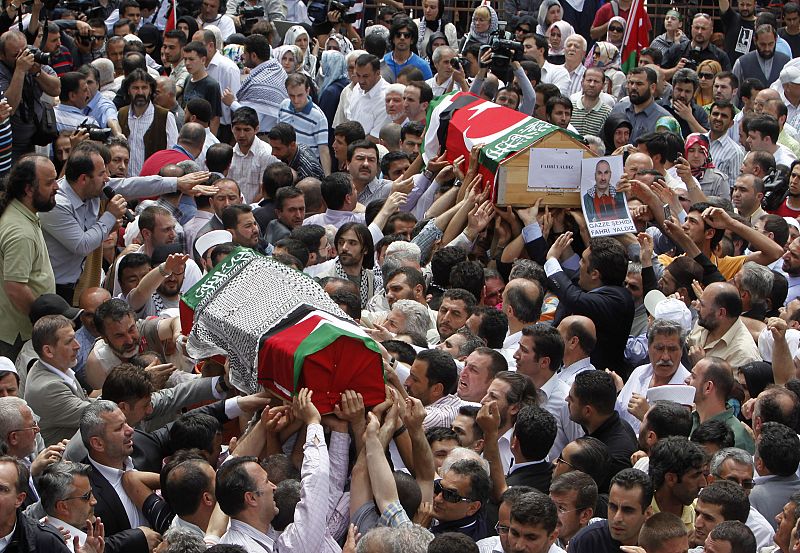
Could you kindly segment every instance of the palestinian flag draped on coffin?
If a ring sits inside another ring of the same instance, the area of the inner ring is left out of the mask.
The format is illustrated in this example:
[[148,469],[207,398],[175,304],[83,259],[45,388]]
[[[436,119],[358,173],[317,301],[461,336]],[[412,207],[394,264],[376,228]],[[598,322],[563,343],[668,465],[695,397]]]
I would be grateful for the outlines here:
[[313,402],[322,414],[331,412],[344,390],[351,389],[361,393],[367,406],[378,405],[385,397],[381,355],[378,345],[336,305],[315,281],[306,275],[246,248],[237,248],[181,298],[181,317],[184,333],[188,335],[187,349],[192,357],[199,359],[221,354],[228,356],[230,383],[246,393],[256,393],[260,385],[288,400],[304,386],[314,391]]
[[[492,184],[500,162],[531,145],[536,141],[561,129],[556,126],[465,92],[454,92],[439,97],[429,104],[426,131],[422,147],[423,159],[427,165],[429,160],[438,156],[442,150],[447,150],[447,160],[452,161],[461,155],[465,157],[464,171],[469,163],[471,148],[477,144],[483,145],[480,151],[479,170],[485,179],[484,183]],[[581,136],[570,133],[581,141]]]

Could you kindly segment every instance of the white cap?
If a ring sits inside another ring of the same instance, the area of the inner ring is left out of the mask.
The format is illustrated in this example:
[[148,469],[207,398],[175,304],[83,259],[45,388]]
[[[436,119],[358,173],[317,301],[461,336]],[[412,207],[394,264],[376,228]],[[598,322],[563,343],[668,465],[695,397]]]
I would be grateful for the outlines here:
[[134,34],[128,34],[123,37],[126,43],[135,42],[137,42],[142,43],[141,39],[136,35]]
[[658,304],[666,299],[666,297],[659,289],[655,289],[650,291],[645,295],[644,302],[645,307],[647,311],[651,316],[655,316],[655,309]]
[[780,82],[783,84],[800,84],[800,68],[793,66],[786,66],[780,73]]
[[800,223],[796,218],[792,217],[784,217],[785,222],[786,221],[788,225],[793,227],[800,231]]
[[0,372],[11,372],[15,374],[18,374],[16,367],[10,359],[6,357],[0,357]]
[[199,237],[195,242],[195,248],[197,252],[201,257],[211,248],[220,244],[231,242],[233,237],[229,231],[223,230],[214,230],[206,233]]
[[667,298],[657,304],[653,314],[654,318],[672,321],[679,323],[685,332],[689,332],[692,328],[692,315],[685,303],[680,300],[673,298]]
[[654,401],[663,400],[667,400],[675,402],[679,404],[689,406],[693,405],[696,389],[692,386],[681,384],[668,384],[647,389],[646,398],[651,405]]

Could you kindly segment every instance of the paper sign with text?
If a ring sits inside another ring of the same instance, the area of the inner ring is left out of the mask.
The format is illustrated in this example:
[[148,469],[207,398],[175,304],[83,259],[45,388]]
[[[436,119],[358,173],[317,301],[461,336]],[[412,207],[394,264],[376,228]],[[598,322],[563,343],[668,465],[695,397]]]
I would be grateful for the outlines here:
[[624,193],[616,191],[616,185],[623,173],[623,164],[622,155],[582,159],[581,198],[581,204],[588,228],[591,237],[608,236],[637,231],[630,214]]
[[528,184],[528,190],[539,190],[547,188],[575,190],[579,187],[581,179],[581,166],[584,150],[576,149],[530,148],[530,154]]

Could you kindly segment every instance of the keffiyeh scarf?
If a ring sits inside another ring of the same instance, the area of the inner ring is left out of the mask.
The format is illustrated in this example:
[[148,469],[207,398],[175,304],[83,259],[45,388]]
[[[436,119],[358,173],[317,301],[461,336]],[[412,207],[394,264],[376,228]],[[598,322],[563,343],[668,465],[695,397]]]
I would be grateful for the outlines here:
[[275,111],[270,111],[270,115],[277,115],[281,102],[288,97],[285,87],[287,75],[278,61],[269,60],[256,67],[250,74],[249,78],[244,81],[237,94],[237,100],[252,102],[264,105]]
[[[370,295],[369,276],[367,271],[362,268],[359,288],[361,305],[363,309],[370,300]],[[334,266],[335,276],[349,281],[350,278],[345,271],[339,259],[336,259]]]

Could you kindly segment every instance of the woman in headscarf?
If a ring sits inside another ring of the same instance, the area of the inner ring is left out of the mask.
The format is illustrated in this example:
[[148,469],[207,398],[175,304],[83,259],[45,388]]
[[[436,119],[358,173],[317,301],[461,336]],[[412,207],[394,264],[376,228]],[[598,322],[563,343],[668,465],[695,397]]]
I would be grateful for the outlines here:
[[524,15],[518,18],[514,31],[517,42],[522,42],[525,36],[534,33],[538,24],[536,18],[531,15]]
[[538,13],[536,33],[547,37],[547,32],[552,24],[563,19],[563,10],[559,0],[544,0],[540,6]]
[[721,64],[715,60],[704,60],[697,65],[697,72],[699,80],[699,86],[695,94],[695,100],[698,105],[704,106],[713,102],[713,83],[715,75],[722,71]]
[[176,26],[177,29],[182,31],[186,34],[187,38],[187,42],[191,41],[193,36],[199,28],[199,26],[195,18],[187,15],[181,17],[177,19]]
[[325,43],[325,50],[335,50],[340,52],[343,56],[347,56],[354,49],[351,41],[344,36],[338,33],[331,33],[328,37]]
[[442,32],[436,32],[431,35],[424,53],[425,59],[428,61],[435,79],[437,69],[433,62],[433,53],[439,46],[448,45],[447,37]]
[[625,87],[626,77],[619,68],[619,60],[620,56],[618,48],[609,42],[598,42],[593,47],[585,63],[586,67],[597,67],[602,69],[608,81],[608,87],[611,89],[605,91],[611,94],[618,99],[626,95]]
[[144,25],[137,31],[137,35],[142,42],[147,54],[160,66],[163,65],[161,59],[161,40],[162,34],[155,25],[149,23]]
[[302,67],[305,73],[312,76],[316,73],[317,67],[317,60],[316,55],[312,54],[311,39],[305,28],[300,25],[295,25],[288,29],[284,37],[283,45],[294,45],[300,48],[302,55]]
[[322,53],[320,64],[321,68],[320,74],[324,76],[320,89],[318,105],[324,113],[329,124],[329,143],[332,144],[334,137],[332,124],[330,124],[334,119],[340,100],[342,92],[349,82],[345,55],[336,50],[327,50]]
[[685,156],[690,166],[692,175],[698,182],[703,193],[707,196],[718,196],[730,200],[730,189],[727,177],[716,169],[710,154],[710,144],[707,136],[700,133],[692,133],[685,139]]
[[488,44],[490,39],[490,35],[498,29],[498,17],[494,9],[489,4],[483,4],[474,10],[470,26],[470,30],[468,34],[462,41],[460,52],[463,52],[469,45],[474,44],[481,46]]
[[302,53],[299,47],[292,45],[283,45],[273,49],[272,53],[272,57],[279,62],[288,75],[302,70]]
[[556,65],[563,65],[565,61],[565,45],[567,40],[574,32],[572,26],[566,22],[562,20],[553,23],[548,30],[549,50],[547,61]]
[[671,9],[666,12],[664,24],[665,28],[665,32],[655,38],[649,46],[658,50],[664,54],[672,46],[676,43],[682,44],[690,40],[682,31],[683,18],[679,11],[674,9]]
[[662,116],[657,119],[655,126],[655,132],[671,132],[679,136],[682,136],[680,125],[678,121],[674,117],[670,116]]
[[438,32],[444,34],[449,45],[456,49],[458,44],[457,32],[455,26],[444,19],[445,4],[443,0],[422,0],[423,17],[414,20],[418,28],[417,52],[421,54],[427,51],[428,44],[432,34]]
[[619,16],[614,16],[609,20],[606,41],[612,44],[621,52],[626,26],[626,20]]
[[617,155],[621,152],[621,148],[630,144],[630,136],[632,129],[632,125],[627,119],[624,114],[610,114],[603,127],[603,136],[606,147],[606,155]]

